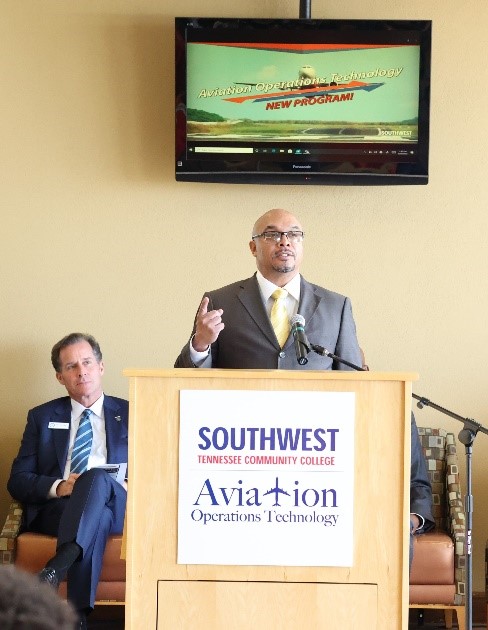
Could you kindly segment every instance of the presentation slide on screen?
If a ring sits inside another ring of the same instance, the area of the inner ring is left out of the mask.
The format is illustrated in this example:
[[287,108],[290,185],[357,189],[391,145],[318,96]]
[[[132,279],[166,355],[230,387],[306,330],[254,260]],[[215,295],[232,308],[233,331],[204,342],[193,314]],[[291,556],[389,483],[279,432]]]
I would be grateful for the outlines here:
[[333,142],[418,142],[419,68],[419,45],[368,46],[333,44],[215,44],[189,43],[187,49],[187,122],[188,140],[229,142],[261,140],[323,142],[324,138]]

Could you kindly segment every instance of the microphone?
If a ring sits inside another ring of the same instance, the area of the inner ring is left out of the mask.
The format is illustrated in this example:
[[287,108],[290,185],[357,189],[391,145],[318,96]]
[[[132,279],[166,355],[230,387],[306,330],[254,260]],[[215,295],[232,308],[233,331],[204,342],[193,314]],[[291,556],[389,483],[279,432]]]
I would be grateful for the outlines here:
[[310,344],[305,333],[304,324],[305,326],[305,320],[303,316],[298,313],[291,318],[291,331],[293,335],[296,354],[298,363],[301,365],[305,365],[308,361],[307,355],[310,351]]

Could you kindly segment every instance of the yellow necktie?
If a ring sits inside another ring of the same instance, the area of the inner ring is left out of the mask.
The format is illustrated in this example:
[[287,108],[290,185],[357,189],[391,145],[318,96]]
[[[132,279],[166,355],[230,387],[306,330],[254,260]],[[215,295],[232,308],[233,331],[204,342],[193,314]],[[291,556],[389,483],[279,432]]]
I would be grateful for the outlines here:
[[273,293],[271,297],[275,300],[271,310],[270,317],[271,323],[280,346],[283,347],[288,337],[290,331],[290,327],[288,313],[285,306],[285,300],[289,293],[284,289],[278,287]]

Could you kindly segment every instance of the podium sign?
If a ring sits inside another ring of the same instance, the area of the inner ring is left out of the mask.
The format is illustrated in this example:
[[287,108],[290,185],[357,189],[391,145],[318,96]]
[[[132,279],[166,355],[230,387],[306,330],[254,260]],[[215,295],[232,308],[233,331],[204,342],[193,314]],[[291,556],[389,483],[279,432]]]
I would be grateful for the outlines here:
[[354,447],[355,394],[347,392],[243,391],[205,391],[188,390],[180,392],[179,489],[178,512],[178,564],[325,566],[353,566]]

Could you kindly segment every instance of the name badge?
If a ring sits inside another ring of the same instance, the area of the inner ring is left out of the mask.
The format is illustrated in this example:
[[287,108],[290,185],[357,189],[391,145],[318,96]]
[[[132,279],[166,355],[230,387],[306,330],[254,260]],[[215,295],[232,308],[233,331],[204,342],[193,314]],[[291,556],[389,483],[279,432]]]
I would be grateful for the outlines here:
[[49,422],[48,427],[48,428],[53,429],[69,429],[69,423],[59,422]]

